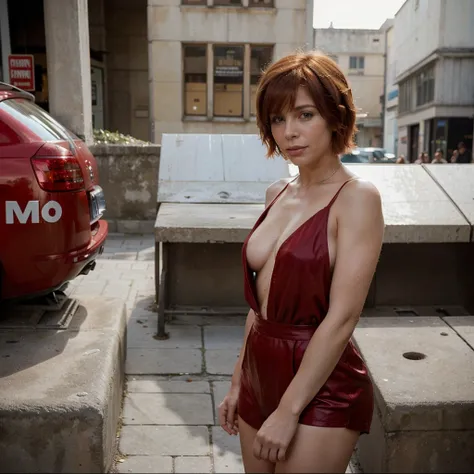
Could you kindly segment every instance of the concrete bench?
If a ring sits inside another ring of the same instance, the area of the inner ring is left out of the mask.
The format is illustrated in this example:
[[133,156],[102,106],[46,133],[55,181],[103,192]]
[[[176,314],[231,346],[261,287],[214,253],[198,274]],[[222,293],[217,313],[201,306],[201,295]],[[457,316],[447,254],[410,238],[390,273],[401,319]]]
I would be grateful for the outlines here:
[[[463,308],[433,308],[420,309],[410,316],[402,317],[390,308],[369,311],[368,317],[362,318],[355,332],[354,339],[367,365],[374,384],[375,408],[370,434],[360,437],[357,452],[359,462],[364,473],[469,473],[474,471],[474,316],[467,314]],[[441,312],[452,314],[447,316],[439,316]]]
[[156,250],[155,254],[156,290],[158,306],[158,338],[166,338],[165,319],[177,312],[196,313],[242,314],[246,311],[242,288],[242,276],[240,258],[241,245],[264,207],[265,190],[273,182],[281,178],[290,176],[289,165],[282,159],[266,160],[265,149],[256,135],[163,134],[158,185],[158,211],[155,226]]

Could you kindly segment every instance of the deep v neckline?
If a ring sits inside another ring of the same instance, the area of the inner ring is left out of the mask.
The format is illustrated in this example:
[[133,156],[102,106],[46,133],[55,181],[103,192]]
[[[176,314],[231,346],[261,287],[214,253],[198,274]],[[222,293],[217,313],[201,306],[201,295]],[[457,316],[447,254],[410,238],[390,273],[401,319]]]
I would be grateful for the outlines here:
[[[289,181],[271,202],[263,212],[253,227],[244,244],[243,251],[243,258],[246,270],[245,273],[246,284],[251,288],[251,295],[257,316],[262,317],[261,313],[261,309],[256,292],[255,279],[250,279],[250,273],[256,273],[251,268],[248,262],[247,255],[247,248],[248,242],[255,231],[265,219],[273,206],[281,197],[287,189],[289,185],[297,179],[299,174],[294,179]],[[275,271],[278,263],[278,259],[283,248],[288,245],[292,238],[303,229],[317,217],[324,212],[330,209],[341,191],[348,182],[358,179],[355,177],[351,177],[342,184],[326,206],[320,209],[310,216],[291,232],[280,245],[275,255],[273,267],[270,276],[270,282],[266,302],[268,317],[268,308],[271,301],[273,285],[275,278]],[[324,244],[326,248],[326,264],[330,270],[330,262],[328,238],[326,229],[326,235],[324,240]]]
[[[254,305],[257,310],[256,315],[262,317],[261,309],[256,292],[255,283],[255,279],[250,280],[249,275],[251,273],[257,273],[252,270],[248,262],[247,255],[247,248],[248,242],[255,231],[266,218],[271,208],[282,196],[290,184],[296,180],[299,177],[297,175],[294,179],[289,181],[271,202],[263,212],[255,224],[246,240],[244,248],[244,258],[246,269],[245,275],[247,282],[251,289],[251,293]],[[334,198],[332,198],[328,204],[311,215],[298,226],[285,238],[276,251],[272,270],[270,276],[270,283],[266,301],[267,311],[268,308],[273,286],[275,273],[279,256],[284,246],[286,246],[294,236],[311,222],[324,211],[328,209],[333,202]],[[326,249],[328,254],[327,236],[326,238]]]

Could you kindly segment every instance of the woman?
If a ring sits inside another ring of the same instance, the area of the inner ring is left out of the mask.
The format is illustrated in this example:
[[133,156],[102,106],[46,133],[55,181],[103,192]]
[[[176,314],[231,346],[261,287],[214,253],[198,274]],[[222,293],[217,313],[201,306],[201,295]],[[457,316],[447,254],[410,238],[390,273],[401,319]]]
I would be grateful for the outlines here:
[[379,193],[373,185],[356,177],[340,163],[338,155],[351,147],[355,128],[355,107],[346,79],[336,64],[326,56],[313,53],[298,53],[282,58],[267,69],[260,80],[257,96],[257,125],[270,157],[280,153],[300,169],[296,179],[278,181],[269,187],[266,194],[266,207],[244,244],[242,252],[245,278],[245,296],[251,308],[248,314],[243,347],[233,375],[230,390],[219,407],[220,424],[230,435],[239,433],[245,470],[251,472],[344,472],[360,434],[369,431],[373,408],[372,386],[365,365],[350,339],[364,304],[380,253],[384,226]]

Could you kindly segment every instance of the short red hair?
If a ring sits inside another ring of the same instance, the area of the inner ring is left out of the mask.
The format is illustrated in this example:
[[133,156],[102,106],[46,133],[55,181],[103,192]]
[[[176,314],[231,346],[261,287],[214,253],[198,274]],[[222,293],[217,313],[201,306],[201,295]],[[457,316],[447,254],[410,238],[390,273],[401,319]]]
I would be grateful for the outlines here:
[[279,114],[294,107],[298,89],[301,85],[306,87],[313,100],[318,111],[326,121],[332,133],[332,149],[335,154],[343,153],[354,146],[353,139],[356,129],[355,125],[356,113],[351,90],[345,76],[336,63],[326,55],[315,52],[298,52],[286,56],[269,65],[260,78],[256,99],[256,117],[260,136],[268,151],[266,156],[271,157],[280,152],[272,134],[270,116],[274,114]]

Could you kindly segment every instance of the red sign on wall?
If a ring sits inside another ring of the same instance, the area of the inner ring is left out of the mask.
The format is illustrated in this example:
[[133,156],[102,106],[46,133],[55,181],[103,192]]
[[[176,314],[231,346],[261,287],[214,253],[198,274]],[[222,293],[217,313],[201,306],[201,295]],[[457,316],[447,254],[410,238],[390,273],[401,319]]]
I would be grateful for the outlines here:
[[33,55],[9,55],[9,60],[10,82],[13,85],[26,91],[35,91],[34,63],[34,59]]

